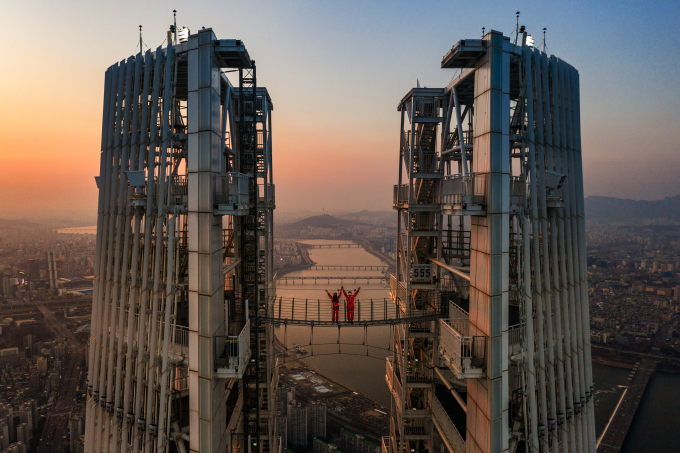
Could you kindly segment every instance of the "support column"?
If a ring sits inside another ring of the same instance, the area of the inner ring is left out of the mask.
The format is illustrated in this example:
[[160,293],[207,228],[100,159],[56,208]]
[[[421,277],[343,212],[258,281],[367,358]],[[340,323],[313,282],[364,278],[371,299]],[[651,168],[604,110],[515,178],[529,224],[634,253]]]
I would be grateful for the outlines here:
[[478,379],[468,379],[466,452],[500,452],[508,450],[509,431],[508,358],[508,296],[509,262],[509,113],[509,77],[510,55],[503,51],[503,37],[500,33],[492,31],[484,39],[488,51],[476,63],[474,102],[474,144],[475,156],[473,172],[477,175],[486,175],[487,211],[486,217],[471,216],[470,335],[486,337],[486,377]]
[[222,216],[213,216],[213,196],[214,174],[220,171],[220,77],[219,68],[215,61],[213,44],[216,38],[211,29],[205,29],[189,39],[188,74],[188,196],[189,309],[189,368],[190,452],[205,452],[226,451],[226,417],[225,379],[212,379],[214,335],[225,335],[224,297],[222,267]]

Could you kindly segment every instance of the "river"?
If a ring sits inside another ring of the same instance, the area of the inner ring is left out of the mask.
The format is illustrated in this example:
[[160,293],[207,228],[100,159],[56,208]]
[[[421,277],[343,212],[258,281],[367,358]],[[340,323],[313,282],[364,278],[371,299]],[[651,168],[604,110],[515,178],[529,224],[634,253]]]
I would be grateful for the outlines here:
[[[390,407],[390,396],[385,380],[385,357],[392,357],[391,346],[391,329],[387,326],[375,326],[368,328],[343,326],[340,330],[336,327],[317,327],[313,329],[303,326],[277,327],[277,335],[283,341],[284,337],[289,348],[296,344],[309,352],[304,358],[304,362],[351,389],[371,397]],[[385,264],[378,258],[368,253],[362,248],[342,248],[338,249],[313,249],[309,250],[310,258],[319,265],[380,266]],[[330,305],[331,301],[325,291],[336,292],[341,288],[337,280],[329,285],[324,281],[289,284],[277,282],[277,297],[314,300]],[[363,302],[371,299],[382,300],[389,297],[389,289],[384,282],[373,280],[369,283],[365,280],[359,281],[347,280],[344,284],[346,290],[361,288],[358,298]],[[300,276],[382,276],[383,270],[331,270],[305,270],[286,274],[287,277]],[[350,241],[316,240],[305,240],[304,243],[317,245],[351,243]],[[341,306],[340,317],[345,316]],[[311,346],[312,335],[315,346]]]
[[[299,345],[309,353],[303,357],[304,362],[331,378],[354,390],[377,400],[390,407],[390,395],[385,380],[385,357],[392,357],[390,327],[343,327],[339,329],[335,327],[313,328],[299,326],[277,327],[277,334],[281,340],[285,339],[289,348],[295,344]],[[680,431],[675,428],[680,417],[680,375],[657,372],[650,382],[621,453],[635,453],[644,451],[665,452],[680,452]],[[594,363],[596,432],[600,436],[620,398],[630,370],[603,365]],[[384,265],[381,261],[361,248],[310,249],[310,257],[320,265]],[[325,281],[287,284],[281,282],[277,283],[277,296],[313,300],[331,304],[325,290],[332,292],[339,290],[339,284],[333,282],[331,288]],[[384,282],[373,281],[369,283],[365,281],[345,281],[345,289],[361,287],[360,300],[389,298],[389,289]],[[287,276],[381,276],[382,270],[305,270],[287,274]],[[305,240],[304,243],[317,245],[345,243],[350,241],[320,240]]]

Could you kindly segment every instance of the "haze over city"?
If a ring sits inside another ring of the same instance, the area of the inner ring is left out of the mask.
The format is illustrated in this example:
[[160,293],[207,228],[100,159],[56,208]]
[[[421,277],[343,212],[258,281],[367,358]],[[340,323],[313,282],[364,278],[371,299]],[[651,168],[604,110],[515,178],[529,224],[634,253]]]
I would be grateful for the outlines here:
[[673,2],[487,3],[378,1],[199,1],[182,3],[117,1],[27,1],[3,6],[3,67],[0,84],[0,453],[626,453],[680,451],[680,176],[680,37],[680,4]]
[[281,211],[389,210],[398,138],[396,134],[398,100],[419,79],[421,86],[445,86],[455,71],[439,69],[439,60],[458,39],[481,37],[482,26],[509,34],[514,30],[516,10],[538,44],[542,43],[542,28],[547,27],[547,49],[579,69],[581,78],[581,101],[585,194],[652,200],[680,194],[680,152],[680,80],[677,76],[680,43],[676,31],[680,16],[676,1],[637,2],[518,3],[494,2],[473,5],[460,2],[332,2],[266,3],[241,1],[170,4],[166,2],[62,2],[30,1],[6,3],[4,7],[4,32],[11,44],[4,47],[5,61],[0,80],[0,192],[0,210],[11,216],[36,216],[39,211],[96,213],[96,192],[93,176],[98,172],[103,74],[113,55],[130,55],[138,43],[138,25],[143,25],[144,45],[154,49],[162,43],[176,7],[178,26],[188,26],[192,32],[209,25],[219,34],[244,39],[260,64],[257,75],[275,97],[273,140],[276,146],[277,205]]

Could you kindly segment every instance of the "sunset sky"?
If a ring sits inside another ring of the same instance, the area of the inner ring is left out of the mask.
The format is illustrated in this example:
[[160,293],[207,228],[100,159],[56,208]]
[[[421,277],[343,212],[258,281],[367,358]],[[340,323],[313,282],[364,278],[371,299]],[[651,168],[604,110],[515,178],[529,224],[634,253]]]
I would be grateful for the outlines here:
[[509,34],[514,30],[515,11],[521,10],[520,21],[540,44],[546,26],[548,51],[566,60],[580,71],[585,194],[638,199],[656,199],[680,194],[680,34],[680,3],[676,1],[654,2],[601,1],[581,2],[487,2],[253,1],[156,2],[136,1],[5,1],[2,8],[4,45],[0,89],[0,217],[43,210],[96,211],[96,190],[93,176],[98,172],[104,73],[108,66],[135,53],[141,23],[145,43],[154,50],[165,38],[174,7],[178,10],[177,24],[195,30],[212,27],[218,38],[241,38],[257,64],[258,85],[267,87],[274,103],[273,122],[274,169],[278,211],[390,210],[392,186],[397,180],[399,115],[396,104],[416,82],[432,87],[446,86],[454,72],[440,68],[441,57],[460,39],[481,37],[482,26]]

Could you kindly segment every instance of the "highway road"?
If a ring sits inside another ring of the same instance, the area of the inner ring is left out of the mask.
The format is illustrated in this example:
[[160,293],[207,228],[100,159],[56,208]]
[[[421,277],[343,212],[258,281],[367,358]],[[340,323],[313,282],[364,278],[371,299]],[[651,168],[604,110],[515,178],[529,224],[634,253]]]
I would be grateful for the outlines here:
[[668,355],[654,354],[644,353],[619,349],[606,346],[598,345],[594,344],[590,346],[594,349],[600,349],[604,350],[613,351],[625,355],[636,357],[653,359],[657,360],[663,360],[671,362],[676,364],[680,364],[680,358],[673,357]]
[[656,369],[658,363],[657,359],[643,358],[629,388],[626,391],[622,397],[603,434],[598,444],[597,453],[619,453],[626,438],[627,434],[636,412],[642,400],[648,384]]
[[69,349],[62,368],[62,380],[55,400],[55,404],[48,414],[41,438],[39,439],[37,453],[66,453],[68,449],[64,446],[69,428],[68,423],[70,410],[74,404],[79,374],[84,364],[84,346],[76,340],[75,335],[60,322],[49,309],[41,305],[39,308],[44,315],[46,324],[50,327],[56,336],[66,337],[69,342]]

